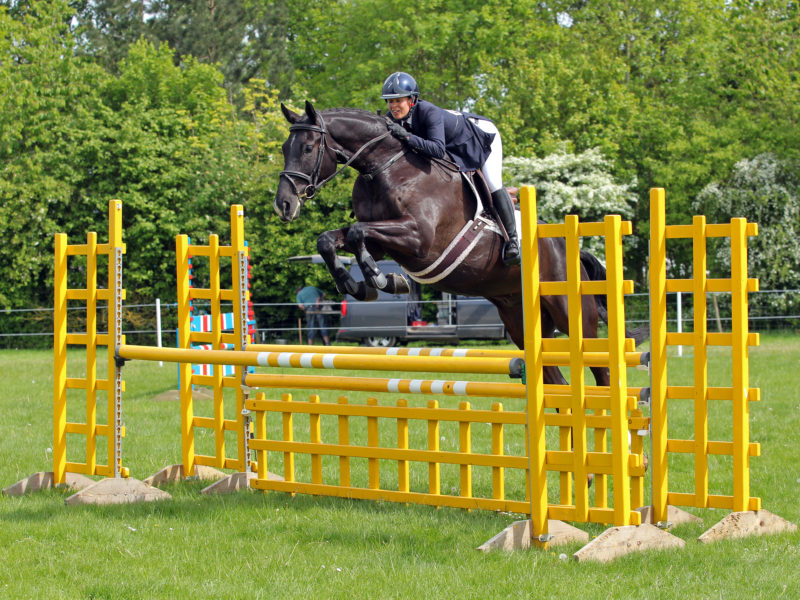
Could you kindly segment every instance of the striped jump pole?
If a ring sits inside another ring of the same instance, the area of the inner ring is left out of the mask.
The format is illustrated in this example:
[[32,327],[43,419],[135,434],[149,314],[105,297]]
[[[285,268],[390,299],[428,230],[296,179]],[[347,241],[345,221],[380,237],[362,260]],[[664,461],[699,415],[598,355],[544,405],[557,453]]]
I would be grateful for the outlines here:
[[521,383],[499,382],[486,382],[385,378],[320,376],[281,374],[250,374],[245,377],[245,385],[255,388],[328,390],[366,392],[373,393],[392,393],[506,398],[525,398],[525,385]]
[[118,358],[125,359],[154,360],[179,363],[202,363],[224,365],[301,368],[427,372],[434,371],[457,373],[476,373],[521,376],[522,359],[516,358],[421,356],[391,356],[312,353],[234,351],[224,350],[202,350],[187,348],[161,348],[148,346],[122,345],[117,350]]
[[[522,350],[480,349],[448,348],[406,348],[394,347],[382,348],[347,346],[321,346],[313,348],[315,353],[326,354],[334,353],[339,354],[374,355],[399,356],[435,356],[470,357],[491,357],[522,358],[524,354]],[[303,345],[253,344],[249,344],[245,350],[261,352],[308,352],[309,346]]]

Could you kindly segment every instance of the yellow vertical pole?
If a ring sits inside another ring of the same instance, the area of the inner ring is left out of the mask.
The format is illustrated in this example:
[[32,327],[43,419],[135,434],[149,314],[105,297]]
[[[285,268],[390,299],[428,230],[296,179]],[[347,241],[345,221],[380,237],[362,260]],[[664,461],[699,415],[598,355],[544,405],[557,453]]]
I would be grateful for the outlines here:
[[[215,234],[211,234],[208,241],[209,253],[209,279],[210,301],[210,314],[212,338],[212,348],[221,349],[221,283],[219,237]],[[213,365],[213,425],[215,445],[214,466],[218,468],[224,468],[226,459],[225,438],[224,390],[222,384],[222,375],[224,369],[222,365]],[[232,263],[237,262],[234,256]],[[244,460],[241,465],[244,471]],[[242,423],[237,424],[243,428]]]
[[[380,489],[379,462],[377,458],[368,458],[368,481],[369,489]],[[379,444],[378,421],[378,417],[367,417],[367,441],[368,447],[377,448]],[[367,398],[367,406],[377,406],[377,399],[373,398]]]
[[[282,394],[282,401],[287,403],[287,411],[282,414],[283,441],[288,442],[294,441],[293,430],[293,415],[289,405],[292,401],[292,395],[288,393]],[[295,460],[294,453],[288,451],[284,453],[284,479],[288,482],[295,482]]]
[[53,476],[54,484],[65,484],[66,464],[66,414],[67,392],[67,269],[68,262],[67,255],[67,234],[60,233],[55,235],[54,254],[54,400],[53,423]]
[[[231,246],[234,253],[231,262],[234,296],[234,324],[238,346],[236,350],[245,350],[247,343],[247,307],[249,299],[249,291],[247,285],[247,279],[248,249],[245,243],[244,216],[244,210],[242,205],[236,204],[230,207],[230,226]],[[244,471],[246,467],[244,427],[242,411],[245,403],[245,391],[242,385],[236,387],[237,442],[237,452],[240,471]],[[247,367],[237,366],[234,371],[237,380],[243,383]]]
[[608,323],[610,392],[612,427],[612,460],[614,507],[614,525],[619,526],[629,525],[631,506],[630,488],[627,404],[627,369],[625,358],[624,278],[623,273],[621,220],[619,215],[610,215],[605,217],[605,235]]
[[[492,455],[497,456],[503,456],[504,452],[504,432],[502,423],[492,423]],[[505,498],[504,491],[504,471],[503,467],[496,466],[492,467],[493,495],[494,499],[502,500]],[[492,411],[500,413],[504,411],[502,403],[497,402],[492,404]]]
[[[460,467],[460,497],[472,498],[472,469],[470,464],[462,464]],[[467,455],[471,454],[471,423],[468,421],[463,421],[459,423],[459,450],[461,454]],[[459,410],[466,411],[470,411],[470,403],[465,401],[459,402]]]
[[[339,445],[346,446],[350,445],[349,424],[349,417],[346,415],[340,415],[338,418],[338,427]],[[339,462],[340,480],[340,485],[344,487],[349,487],[351,483],[350,458],[346,456],[340,456]],[[342,396],[338,398],[339,405],[347,405],[348,401],[347,397]]]
[[[185,235],[177,235],[176,240],[176,253],[178,328],[178,347],[186,349],[191,346],[190,290],[189,267],[189,238]],[[193,421],[192,371],[190,363],[179,363],[181,418],[181,436],[183,471],[185,477],[193,476],[195,472],[195,439]]]
[[[595,473],[594,478],[594,506],[608,508],[608,475]],[[596,428],[594,432],[594,452],[608,453],[608,430],[604,428]],[[594,414],[600,416],[605,416],[609,413],[603,409],[595,409]]]
[[[121,308],[125,295],[122,286],[122,256],[125,252],[125,246],[122,239],[122,202],[118,200],[110,200],[108,210],[108,278],[109,298],[107,303],[108,327],[107,360],[107,421],[109,425],[108,448],[108,464],[114,477],[128,477],[128,470],[122,466],[122,394],[124,387],[121,368],[116,362],[116,345],[126,343],[122,333]],[[118,281],[116,271],[118,267],[120,271]],[[117,254],[119,254],[119,265],[117,265]]]
[[741,218],[731,219],[731,267],[732,301],[732,356],[733,378],[732,384],[733,424],[733,511],[744,511],[749,509],[750,492],[749,469],[749,401],[748,397],[749,381],[748,311],[747,286],[747,243],[746,220]]
[[695,507],[707,508],[709,487],[708,452],[708,375],[707,352],[707,259],[706,236],[706,220],[704,216],[693,216],[693,313],[694,376],[693,383],[694,394],[695,494]]
[[[440,429],[439,420],[431,419],[427,421],[428,427],[428,451],[439,453],[440,448]],[[440,465],[437,461],[428,463],[429,487],[429,493],[438,496],[441,492]],[[436,411],[439,407],[438,401],[434,400],[428,400],[428,408]]]
[[[400,492],[409,492],[410,488],[410,482],[409,461],[405,460],[398,460],[398,488]],[[398,448],[401,450],[408,450],[409,446],[409,436],[408,419],[397,418],[397,434]],[[407,407],[407,400],[400,398],[397,402],[397,406],[401,408]]]
[[[644,506],[644,476],[631,477],[631,506],[636,508]],[[644,439],[635,431],[628,430],[631,436],[630,453],[641,457],[643,453]],[[631,416],[642,417],[641,411],[635,410]]]
[[[576,522],[588,522],[587,444],[585,397],[585,377],[583,357],[583,298],[581,292],[580,240],[578,231],[579,219],[574,215],[566,215],[565,220],[566,264],[568,299],[570,363],[570,387],[571,393],[573,471],[575,479],[575,494],[574,503],[576,510]],[[562,489],[562,504],[569,504],[569,499],[564,498],[564,490]],[[561,447],[562,452],[570,449]]]
[[[309,417],[310,425],[310,442],[313,444],[321,444],[321,419],[319,413],[310,413]],[[311,472],[313,484],[322,484],[322,466],[321,455],[314,453],[311,456]],[[320,396],[315,394],[310,397],[311,404],[320,404]]]
[[544,411],[542,339],[541,326],[541,301],[539,285],[539,264],[536,197],[534,187],[524,186],[520,193],[521,219],[523,313],[525,326],[524,339],[526,385],[527,446],[529,461],[527,494],[531,504],[532,543],[537,547],[548,548],[548,516],[545,429]]
[[[86,275],[86,289],[87,293],[86,302],[86,387],[85,393],[86,419],[85,433],[86,441],[86,474],[94,476],[97,472],[97,458],[96,454],[97,444],[96,428],[97,424],[97,283],[97,234],[90,231],[87,235]],[[111,445],[112,441],[109,437],[108,444]]]
[[667,402],[667,347],[666,228],[665,193],[663,188],[653,188],[650,192],[650,255],[649,259],[650,317],[651,328],[650,369],[652,448],[652,489],[653,523],[667,522],[668,474],[667,445],[668,435]]
[[[262,481],[268,477],[268,454],[266,450],[262,449],[258,449],[256,453],[257,461],[257,478]],[[255,411],[256,435],[256,440],[266,440],[267,436],[266,415],[268,411],[260,410]],[[265,401],[266,397],[265,393],[259,392],[256,399],[261,402]]]

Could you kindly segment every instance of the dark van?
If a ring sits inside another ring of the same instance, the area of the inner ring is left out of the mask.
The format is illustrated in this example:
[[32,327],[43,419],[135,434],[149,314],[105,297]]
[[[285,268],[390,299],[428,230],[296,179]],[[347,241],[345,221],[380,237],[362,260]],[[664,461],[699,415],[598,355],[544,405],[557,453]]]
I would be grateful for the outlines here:
[[[336,335],[337,340],[356,341],[368,346],[392,346],[418,340],[447,344],[456,344],[465,339],[481,339],[500,340],[505,339],[505,328],[494,305],[483,298],[442,294],[440,299],[435,301],[435,315],[432,320],[423,320],[420,315],[420,303],[416,303],[408,294],[397,295],[379,291],[378,300],[369,302],[359,301],[348,295],[342,300],[340,326]],[[395,261],[384,260],[377,263],[384,273],[403,272]],[[349,269],[356,280],[363,280],[359,266],[353,263]],[[426,313],[433,315],[428,307]]]

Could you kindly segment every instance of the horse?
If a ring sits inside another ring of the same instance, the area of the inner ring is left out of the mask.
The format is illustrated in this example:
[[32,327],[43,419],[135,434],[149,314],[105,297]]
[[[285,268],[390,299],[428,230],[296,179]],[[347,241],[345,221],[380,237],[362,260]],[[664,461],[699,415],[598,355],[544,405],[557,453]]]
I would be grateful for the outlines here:
[[[375,261],[387,254],[412,275],[429,272],[475,217],[479,202],[472,187],[453,164],[411,152],[403,143],[390,135],[385,117],[362,110],[342,108],[319,112],[306,100],[305,114],[298,114],[281,104],[281,109],[290,126],[290,135],[281,148],[285,159],[273,205],[283,223],[297,219],[306,200],[313,198],[320,188],[348,166],[358,171],[352,194],[352,209],[357,222],[339,229],[322,232],[316,245],[340,292],[364,301],[376,298],[378,288],[391,293],[408,293],[408,282],[401,276],[382,274]],[[524,346],[521,266],[505,266],[502,260],[503,239],[499,233],[488,233],[471,240],[472,250],[455,266],[429,285],[442,292],[485,297],[496,307],[512,342],[521,350]],[[539,238],[540,281],[566,281],[566,250],[563,238]],[[569,334],[567,296],[542,296],[542,336],[551,338],[557,330]],[[583,332],[586,337],[597,337],[599,319],[608,322],[604,296],[582,296]],[[582,279],[605,279],[605,269],[594,255],[581,251]],[[355,282],[337,254],[338,249],[354,255],[367,281]],[[567,383],[557,367],[544,367],[544,383],[563,384]],[[591,367],[597,385],[609,386],[608,368]],[[627,332],[641,342],[642,332]]]

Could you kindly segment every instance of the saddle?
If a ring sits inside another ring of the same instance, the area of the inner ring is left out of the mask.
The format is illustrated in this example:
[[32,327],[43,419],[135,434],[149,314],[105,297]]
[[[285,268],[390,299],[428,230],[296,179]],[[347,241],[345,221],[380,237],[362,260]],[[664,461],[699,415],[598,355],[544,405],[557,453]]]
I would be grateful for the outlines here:
[[464,176],[474,193],[478,203],[475,217],[479,217],[487,218],[493,222],[506,242],[510,239],[501,220],[497,213],[492,196],[485,178],[480,170],[476,171],[462,172]]

